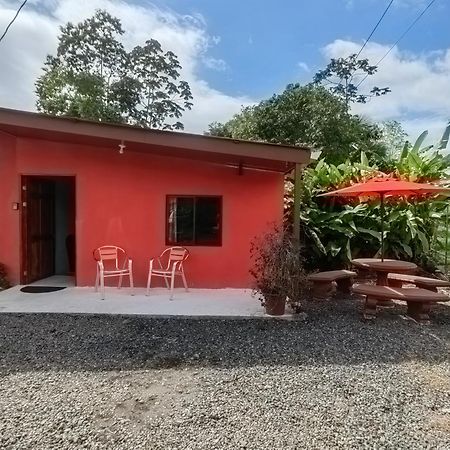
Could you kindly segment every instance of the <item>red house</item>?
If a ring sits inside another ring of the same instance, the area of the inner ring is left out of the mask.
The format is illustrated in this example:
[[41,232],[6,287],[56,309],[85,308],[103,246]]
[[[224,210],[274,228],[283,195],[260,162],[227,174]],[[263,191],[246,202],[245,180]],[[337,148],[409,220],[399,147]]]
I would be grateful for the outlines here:
[[242,141],[176,132],[145,130],[131,126],[106,124],[5,109],[0,109],[0,262],[6,265],[12,283],[28,283],[56,274],[74,274],[77,286],[92,286],[95,278],[95,265],[92,255],[93,250],[101,245],[112,244],[125,248],[133,260],[135,282],[137,286],[145,286],[149,258],[159,254],[166,246],[181,245],[188,247],[191,253],[186,269],[189,284],[193,287],[248,287],[251,282],[249,275],[249,245],[254,236],[264,231],[269,223],[282,221],[284,180],[285,174],[309,163],[310,149]]

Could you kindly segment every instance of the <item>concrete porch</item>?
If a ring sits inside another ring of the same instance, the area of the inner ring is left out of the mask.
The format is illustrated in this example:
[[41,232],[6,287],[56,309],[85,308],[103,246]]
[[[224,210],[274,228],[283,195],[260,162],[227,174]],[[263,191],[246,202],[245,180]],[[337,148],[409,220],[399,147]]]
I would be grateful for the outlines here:
[[[251,291],[243,289],[191,289],[188,293],[181,289],[176,289],[174,299],[170,302],[168,290],[163,288],[155,288],[151,290],[151,294],[147,297],[143,288],[136,288],[132,297],[129,288],[125,287],[121,289],[113,288],[106,288],[106,299],[102,300],[92,287],[75,287],[66,282],[67,287],[63,290],[47,293],[24,293],[19,290],[24,286],[16,286],[4,291],[0,292],[0,313],[70,313],[115,314],[161,316],[179,316],[194,317],[198,316],[225,317],[258,317],[265,316],[264,311],[257,299],[251,296]],[[60,286],[65,284],[55,283],[55,279],[48,279],[34,284]]]

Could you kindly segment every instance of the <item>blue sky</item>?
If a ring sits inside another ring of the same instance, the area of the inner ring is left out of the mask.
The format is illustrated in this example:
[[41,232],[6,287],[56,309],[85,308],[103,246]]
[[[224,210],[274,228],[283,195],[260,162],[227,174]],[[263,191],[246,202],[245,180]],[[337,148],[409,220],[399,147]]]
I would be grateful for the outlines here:
[[[344,0],[277,0],[232,0],[222,1],[200,0],[171,0],[158,2],[184,14],[202,14],[210,32],[220,37],[220,41],[210,52],[215,58],[225,60],[228,69],[217,73],[204,68],[202,72],[216,87],[234,95],[244,94],[256,97],[265,96],[281,89],[288,83],[294,81],[309,81],[313,73],[307,73],[298,66],[299,61],[306,63],[313,72],[323,67],[325,62],[320,49],[336,39],[344,39],[362,43],[388,4],[388,0],[355,0],[351,2]],[[450,36],[449,26],[450,8],[446,0],[438,0],[422,18],[401,43],[402,48],[417,53],[446,48],[449,44]],[[395,1],[373,38],[375,42],[391,45],[418,15],[424,7],[425,1]]]
[[[183,116],[187,131],[202,133],[210,122],[227,120],[243,106],[252,104],[281,91],[289,82],[309,82],[315,72],[325,66],[331,57],[344,57],[357,52],[390,0],[144,0],[30,0],[0,46],[2,65],[0,73],[0,105],[20,109],[35,110],[34,82],[41,72],[46,55],[56,51],[59,26],[70,20],[78,22],[92,15],[97,8],[105,9],[120,19],[126,32],[123,38],[125,46],[131,47],[151,38],[159,39],[165,49],[175,51],[183,65],[182,76],[190,83],[194,96],[194,108]],[[406,37],[381,64],[378,73],[366,86],[391,86],[392,94],[355,107],[353,111],[373,121],[400,120],[412,138],[426,128],[437,138],[450,116],[450,33],[449,29],[450,7],[448,0],[437,0]],[[375,64],[431,0],[396,0],[362,55]],[[20,0],[0,0],[0,30],[4,28],[20,4]]]

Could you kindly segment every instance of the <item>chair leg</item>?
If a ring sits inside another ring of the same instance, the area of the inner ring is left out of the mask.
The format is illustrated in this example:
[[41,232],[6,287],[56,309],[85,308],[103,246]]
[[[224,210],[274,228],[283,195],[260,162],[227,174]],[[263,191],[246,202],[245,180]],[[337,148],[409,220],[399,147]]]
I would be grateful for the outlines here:
[[151,281],[152,275],[152,271],[150,268],[148,276],[147,285],[146,296],[149,296],[150,294]]
[[105,292],[104,277],[103,272],[100,272],[100,281],[101,299],[104,300],[105,298]]
[[170,289],[170,286],[166,276],[165,275],[163,276],[167,289]]
[[118,289],[121,289],[122,286],[123,276],[121,273],[119,276]]
[[95,292],[98,292],[99,278],[99,272],[98,267],[97,265],[96,273],[95,288]]
[[174,293],[174,289],[175,275],[173,272],[171,277],[170,292],[170,300],[173,300]]
[[185,288],[186,292],[190,292],[189,291],[186,279],[184,272],[183,270],[181,273],[181,274],[183,282],[183,284]]
[[134,296],[134,283],[132,271],[130,269],[129,275],[129,279],[130,285],[131,295]]

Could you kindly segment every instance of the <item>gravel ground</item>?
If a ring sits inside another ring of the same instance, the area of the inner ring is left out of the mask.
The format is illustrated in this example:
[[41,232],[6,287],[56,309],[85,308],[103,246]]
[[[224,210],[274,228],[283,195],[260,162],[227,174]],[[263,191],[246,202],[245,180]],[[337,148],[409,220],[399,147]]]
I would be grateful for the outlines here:
[[359,299],[309,302],[305,308],[307,316],[300,320],[232,319],[228,320],[156,319],[138,317],[34,314],[0,314],[0,448],[6,449],[259,449],[450,449],[450,306],[439,306],[431,325],[422,326],[402,317],[404,306],[383,311],[374,323],[363,323],[358,316]]

